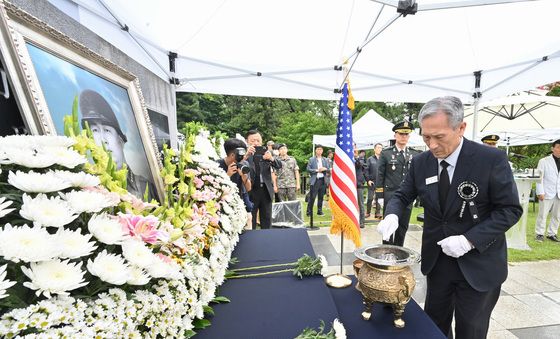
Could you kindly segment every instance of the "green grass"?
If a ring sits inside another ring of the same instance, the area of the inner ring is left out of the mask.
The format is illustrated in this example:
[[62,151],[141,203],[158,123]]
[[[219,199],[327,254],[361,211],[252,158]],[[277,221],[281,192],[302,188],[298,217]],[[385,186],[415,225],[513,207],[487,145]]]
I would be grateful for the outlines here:
[[[527,229],[526,233],[528,245],[531,247],[531,250],[524,250],[508,249],[508,262],[536,261],[560,259],[560,243],[556,243],[545,239],[545,241],[541,243],[535,242],[535,223],[538,210],[538,205],[535,205],[535,210],[533,213],[533,206],[530,201],[527,218]],[[314,208],[314,226],[323,227],[330,227],[331,216],[331,212],[325,196],[324,209],[323,207],[324,216],[317,216],[316,201]],[[417,215],[423,212],[423,208],[413,208],[410,220],[414,224],[422,224],[417,221]],[[303,201],[303,196],[299,199],[302,201],[304,218],[306,224],[309,224],[309,217],[306,216],[307,203]]]
[[[522,250],[508,249],[508,262],[534,261],[560,259],[560,243],[553,242],[545,238],[544,242],[540,243],[535,241],[535,225],[538,209],[538,205],[535,205],[535,212],[533,212],[532,204],[530,201],[527,218],[527,230],[526,235],[527,243],[531,248],[531,250]],[[550,216],[547,224],[547,226],[550,219]]]

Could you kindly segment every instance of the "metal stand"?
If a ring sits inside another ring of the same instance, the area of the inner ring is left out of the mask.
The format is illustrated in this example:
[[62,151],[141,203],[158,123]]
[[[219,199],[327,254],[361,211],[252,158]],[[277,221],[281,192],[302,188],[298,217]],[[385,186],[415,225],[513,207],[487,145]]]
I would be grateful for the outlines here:
[[319,230],[319,227],[313,225],[313,206],[311,206],[311,211],[309,225],[308,230]]
[[333,274],[325,277],[325,282],[329,287],[338,288],[344,288],[349,287],[352,283],[352,279],[347,276],[343,274],[343,249],[344,251],[343,244],[343,233],[341,233],[340,262],[340,273]]

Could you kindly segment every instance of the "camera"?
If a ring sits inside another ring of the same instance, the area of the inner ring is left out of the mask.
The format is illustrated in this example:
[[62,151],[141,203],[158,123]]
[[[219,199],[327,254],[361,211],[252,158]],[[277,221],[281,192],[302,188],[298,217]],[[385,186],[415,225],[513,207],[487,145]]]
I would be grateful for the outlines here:
[[248,162],[247,162],[243,160],[246,154],[246,152],[245,148],[240,147],[235,149],[235,160],[237,168],[240,169],[243,174],[246,174],[250,172],[250,168]]
[[255,156],[260,156],[262,157],[266,152],[268,150],[267,147],[263,146],[255,146]]
[[242,162],[246,154],[246,149],[241,147],[237,148],[236,148],[234,152],[235,154],[235,162],[237,163]]

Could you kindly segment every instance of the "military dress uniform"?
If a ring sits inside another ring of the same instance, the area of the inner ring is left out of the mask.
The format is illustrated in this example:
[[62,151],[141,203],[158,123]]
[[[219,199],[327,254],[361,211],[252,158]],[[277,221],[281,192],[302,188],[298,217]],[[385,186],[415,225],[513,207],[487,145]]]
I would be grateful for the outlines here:
[[[384,148],[377,163],[378,168],[376,186],[376,195],[379,195],[379,199],[384,198],[383,216],[385,217],[385,207],[404,180],[408,172],[412,158],[420,152],[408,147],[401,151],[395,146]],[[388,244],[403,246],[405,237],[409,222],[412,209],[412,203],[403,212],[399,221],[399,227],[389,241],[383,241],[383,243]],[[404,133],[410,133],[412,130],[408,122],[402,122],[394,126],[393,131]]]

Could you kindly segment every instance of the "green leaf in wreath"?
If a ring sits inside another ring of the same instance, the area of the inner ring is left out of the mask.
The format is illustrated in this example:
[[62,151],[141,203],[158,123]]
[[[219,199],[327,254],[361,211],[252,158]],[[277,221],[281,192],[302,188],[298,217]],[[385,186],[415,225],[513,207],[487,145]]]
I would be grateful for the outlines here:
[[231,301],[227,297],[223,296],[219,296],[215,297],[212,301],[212,302],[217,303],[230,303]]

